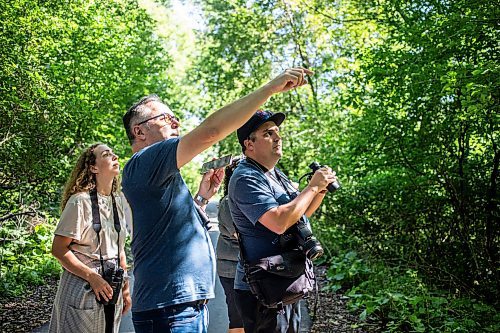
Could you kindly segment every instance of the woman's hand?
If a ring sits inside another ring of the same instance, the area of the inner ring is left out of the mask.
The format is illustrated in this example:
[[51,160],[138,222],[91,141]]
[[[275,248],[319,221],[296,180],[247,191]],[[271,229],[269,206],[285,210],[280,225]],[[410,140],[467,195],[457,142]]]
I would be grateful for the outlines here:
[[88,281],[98,300],[101,301],[101,297],[107,302],[112,298],[113,292],[113,291],[110,285],[96,272],[95,272],[89,277]]
[[127,280],[125,280],[122,288],[123,298],[123,307],[122,314],[124,314],[131,309],[131,299],[129,285],[129,281]]
[[110,285],[95,271],[88,267],[79,260],[69,248],[73,238],[57,235],[55,234],[52,247],[52,253],[67,270],[85,280],[89,283],[96,296],[99,301],[103,299],[107,301],[111,299],[113,291]]

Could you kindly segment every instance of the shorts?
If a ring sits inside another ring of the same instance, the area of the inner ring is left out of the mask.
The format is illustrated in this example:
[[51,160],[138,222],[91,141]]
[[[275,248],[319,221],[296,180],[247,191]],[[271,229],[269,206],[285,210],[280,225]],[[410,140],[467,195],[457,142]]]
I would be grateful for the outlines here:
[[243,328],[243,322],[240,313],[238,312],[235,300],[234,282],[234,278],[219,277],[221,283],[225,293],[226,297],[226,302],[228,310],[229,324],[229,329],[236,328]]

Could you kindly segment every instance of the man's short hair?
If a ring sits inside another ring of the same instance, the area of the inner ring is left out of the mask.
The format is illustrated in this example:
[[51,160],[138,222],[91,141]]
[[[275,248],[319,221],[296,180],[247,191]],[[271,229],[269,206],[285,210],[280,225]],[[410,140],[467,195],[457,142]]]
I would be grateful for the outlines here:
[[147,117],[151,113],[152,109],[146,105],[151,102],[156,102],[163,103],[159,96],[155,94],[152,94],[147,96],[143,97],[137,102],[132,105],[127,111],[123,117],[123,121],[124,127],[126,131],[127,136],[131,144],[134,144],[135,137],[132,131],[132,128],[134,124],[139,122]]

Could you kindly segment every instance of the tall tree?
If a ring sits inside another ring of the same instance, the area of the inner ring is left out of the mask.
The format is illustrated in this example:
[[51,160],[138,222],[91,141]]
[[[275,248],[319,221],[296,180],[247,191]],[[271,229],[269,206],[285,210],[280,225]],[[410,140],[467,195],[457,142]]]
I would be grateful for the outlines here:
[[4,50],[0,56],[0,90],[2,94],[0,101],[0,159],[2,163],[0,178],[2,197],[0,204],[0,216],[9,211],[17,210],[21,202],[28,203],[44,195],[44,205],[53,204],[79,149],[90,142],[100,140],[112,145],[120,155],[125,156],[127,144],[121,122],[121,116],[132,101],[149,91],[164,90],[169,81],[164,69],[169,63],[169,59],[152,33],[154,27],[151,18],[133,1],[73,1],[63,4],[54,0],[44,2],[23,0],[19,1],[3,2],[0,6],[2,26],[0,42]]
[[[498,137],[498,73],[499,7],[489,1],[356,1],[276,1],[203,1],[207,23],[203,52],[196,69],[205,93],[215,103],[221,103],[261,83],[270,70],[277,71],[291,65],[312,67],[316,72],[308,92],[293,93],[271,100],[266,107],[289,114],[284,129],[285,155],[280,165],[293,176],[301,175],[313,158],[334,167],[345,184],[344,190],[328,200],[332,204],[324,213],[328,220],[334,221],[358,239],[361,247],[384,258],[400,258],[407,262],[417,262],[423,272],[432,272],[437,285],[467,286],[493,301],[498,292],[499,208],[498,174],[499,162]],[[220,145],[223,151],[237,152],[236,140],[232,138]]]

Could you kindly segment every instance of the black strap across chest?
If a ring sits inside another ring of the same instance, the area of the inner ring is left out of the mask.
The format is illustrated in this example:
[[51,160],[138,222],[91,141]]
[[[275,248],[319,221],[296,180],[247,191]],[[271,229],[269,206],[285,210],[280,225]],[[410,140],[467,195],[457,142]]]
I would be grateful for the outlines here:
[[[104,272],[104,264],[102,256],[100,236],[100,232],[102,228],[101,223],[101,219],[100,215],[98,199],[97,191],[98,190],[94,189],[89,192],[91,201],[92,210],[93,228],[97,235],[99,249],[99,253],[102,272]],[[118,265],[120,260],[120,238],[121,226],[117,208],[115,198],[111,192],[113,212],[114,227],[118,235]]]
[[[268,172],[269,170],[261,164],[249,157],[246,157],[249,163],[250,163],[257,167],[261,171],[262,171],[264,175],[269,175],[269,178],[273,179],[278,185],[280,185],[290,198],[292,201],[297,195],[298,197],[297,190],[293,186],[291,182],[278,168],[274,167],[274,173]],[[290,191],[291,188],[294,191]]]

